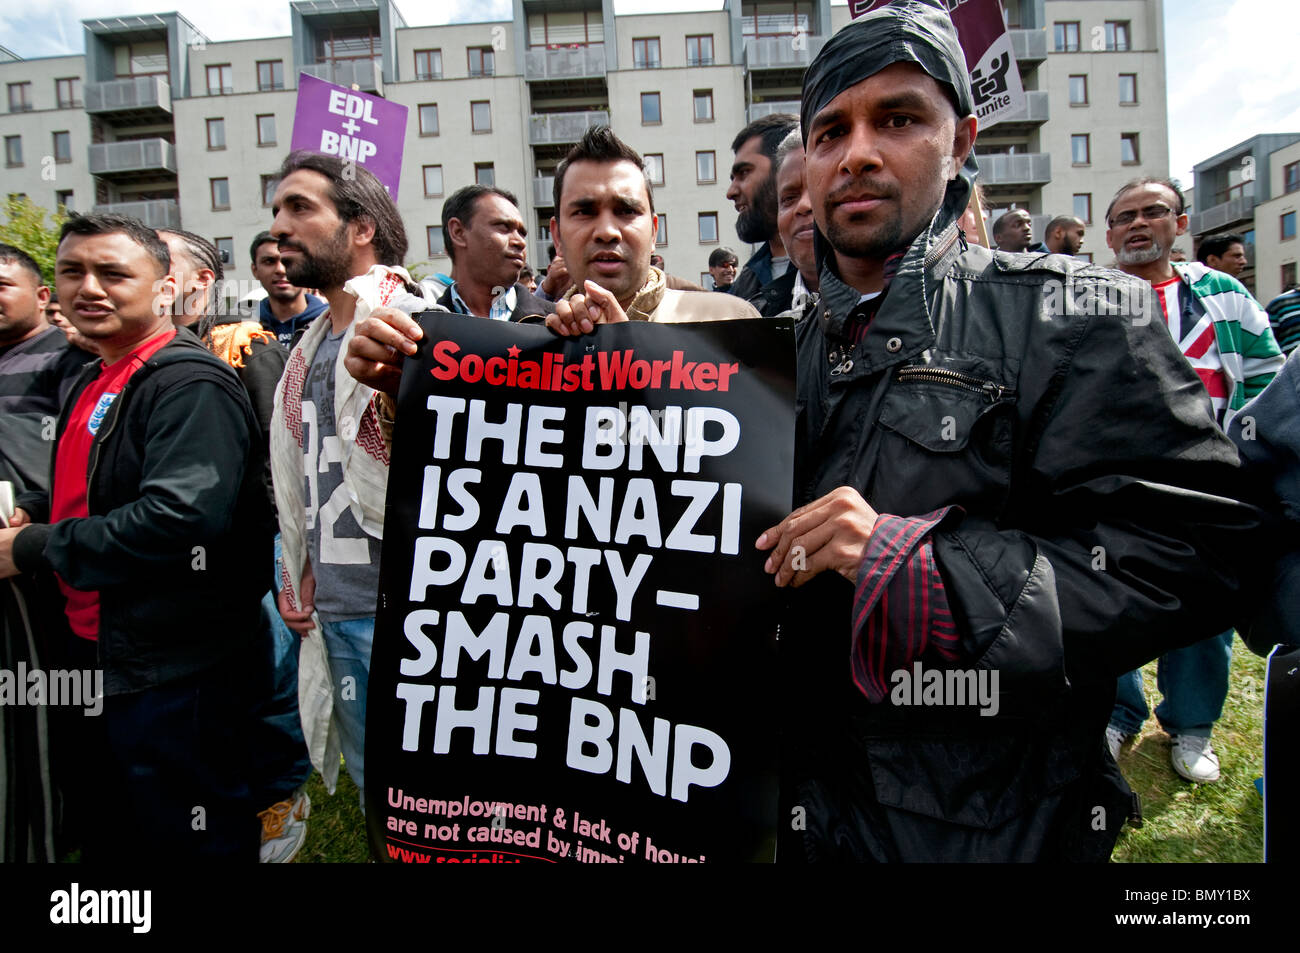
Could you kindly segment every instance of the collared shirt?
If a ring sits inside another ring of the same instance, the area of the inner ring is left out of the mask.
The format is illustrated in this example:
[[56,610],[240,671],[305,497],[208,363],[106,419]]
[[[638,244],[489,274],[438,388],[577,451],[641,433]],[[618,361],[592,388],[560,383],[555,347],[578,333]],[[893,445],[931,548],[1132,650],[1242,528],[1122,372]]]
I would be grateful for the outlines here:
[[[488,317],[493,320],[509,320],[515,309],[517,301],[517,295],[513,285],[502,294],[497,296],[493,300]],[[449,287],[452,302],[457,312],[466,315],[474,315],[459,294],[458,283],[453,281]]]

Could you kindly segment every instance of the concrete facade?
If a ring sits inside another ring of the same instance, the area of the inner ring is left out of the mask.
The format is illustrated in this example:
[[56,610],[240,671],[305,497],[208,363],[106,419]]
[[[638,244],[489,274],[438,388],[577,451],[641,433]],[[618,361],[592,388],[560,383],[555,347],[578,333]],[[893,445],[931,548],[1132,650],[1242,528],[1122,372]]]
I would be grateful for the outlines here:
[[[708,254],[720,244],[748,256],[735,234],[735,210],[726,198],[732,138],[748,119],[773,111],[796,111],[802,70],[833,32],[849,22],[848,7],[821,0],[799,3],[797,29],[768,20],[756,29],[748,0],[726,0],[721,11],[615,16],[612,0],[515,0],[512,21],[408,27],[391,0],[297,0],[292,5],[293,35],[214,43],[178,14],[86,21],[86,55],[0,62],[0,84],[30,81],[33,110],[0,114],[0,136],[22,136],[23,165],[4,169],[6,186],[53,210],[56,190],[71,190],[74,209],[104,206],[151,215],[151,224],[180,224],[232,247],[231,276],[248,277],[247,244],[271,219],[261,188],[289,150],[299,68],[339,82],[341,76],[410,109],[398,205],[408,228],[409,262],[427,272],[449,269],[438,235],[443,198],[491,167],[494,183],[515,193],[530,229],[529,262],[545,265],[554,167],[584,127],[607,117],[617,132],[642,153],[663,157],[663,184],[655,187],[656,210],[666,218],[666,242],[658,247],[673,274],[699,282],[706,272]],[[977,148],[994,209],[1029,208],[1039,237],[1050,216],[1072,211],[1075,195],[1090,195],[1092,220],[1084,253],[1102,251],[1102,213],[1114,189],[1138,172],[1167,174],[1168,152],[1161,0],[1010,0],[1004,3],[1030,105],[1023,115],[982,131]],[[54,79],[71,76],[141,100],[139,110],[57,108]],[[374,34],[373,60],[320,63],[323,37],[362,26]],[[119,77],[125,42],[166,44],[165,76]],[[72,162],[52,163],[54,179],[43,178],[41,158],[52,154],[55,131],[70,132]],[[1054,23],[1079,22],[1080,50],[1055,52]],[[711,37],[712,63],[689,62],[687,37]],[[283,89],[259,88],[260,61],[279,61]],[[1106,22],[1128,23],[1127,50],[1106,49]],[[473,132],[470,102],[490,102],[491,131]],[[1076,167],[1071,163],[1071,135],[1090,136],[1090,162]],[[492,50],[491,74],[470,76],[470,49]],[[1140,161],[1127,166],[1120,157],[1120,135],[1138,134]],[[659,93],[660,122],[642,123],[641,94]],[[1087,76],[1088,103],[1070,105],[1070,76]],[[438,51],[435,76],[417,76],[417,51]],[[1136,75],[1137,103],[1119,104],[1121,73]],[[437,105],[438,132],[421,134],[420,105]],[[213,207],[211,179],[228,181],[229,208]],[[711,93],[713,120],[695,118],[695,93]],[[424,166],[440,166],[442,190],[426,196]],[[224,148],[208,146],[208,119],[223,120]],[[700,215],[716,214],[717,240],[700,239]],[[275,144],[259,143],[259,116],[273,116]],[[658,61],[639,64],[640,40],[657,40]],[[699,178],[697,153],[712,153],[713,180]],[[226,67],[215,90],[209,92],[208,67]],[[153,158],[142,163],[123,157],[143,149]],[[108,145],[143,141],[147,146]]]
[[[1268,165],[1269,193],[1273,198],[1260,202],[1254,210],[1255,254],[1255,293],[1261,303],[1266,304],[1285,289],[1284,270],[1292,283],[1300,279],[1300,237],[1282,238],[1282,217],[1291,215],[1300,220],[1300,153],[1300,140],[1269,153]],[[1288,182],[1287,166],[1296,166]]]

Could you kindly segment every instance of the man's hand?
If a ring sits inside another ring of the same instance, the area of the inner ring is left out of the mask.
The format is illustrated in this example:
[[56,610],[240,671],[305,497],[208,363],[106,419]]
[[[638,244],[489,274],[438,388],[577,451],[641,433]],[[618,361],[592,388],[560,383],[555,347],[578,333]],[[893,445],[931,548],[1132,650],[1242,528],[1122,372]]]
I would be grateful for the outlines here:
[[558,300],[563,293],[568,290],[571,280],[563,256],[558,253],[548,267],[540,288],[552,300]]
[[19,571],[13,560],[13,545],[14,539],[25,527],[0,529],[0,580],[18,575]]
[[9,528],[17,528],[31,524],[31,517],[21,508],[16,508],[10,517],[8,522]]
[[376,309],[364,320],[358,323],[344,362],[346,370],[358,381],[395,398],[399,390],[403,357],[417,352],[416,344],[423,336],[419,325],[401,310],[382,307]]
[[593,281],[587,280],[584,286],[587,295],[575,294],[568,299],[556,301],[556,313],[547,316],[546,327],[563,336],[577,336],[584,333],[592,333],[596,324],[625,322],[629,319],[614,295]]
[[277,595],[277,605],[279,612],[287,627],[304,637],[314,628],[311,618],[314,606],[315,579],[310,561],[308,558],[304,564],[303,572],[298,591],[300,608],[296,610],[292,608],[287,589],[281,589]]
[[775,584],[801,586],[823,570],[832,569],[855,584],[866,545],[878,515],[853,488],[842,486],[821,498],[795,510],[780,523],[764,532],[755,543],[759,550],[774,549],[763,568],[769,573],[775,573]]

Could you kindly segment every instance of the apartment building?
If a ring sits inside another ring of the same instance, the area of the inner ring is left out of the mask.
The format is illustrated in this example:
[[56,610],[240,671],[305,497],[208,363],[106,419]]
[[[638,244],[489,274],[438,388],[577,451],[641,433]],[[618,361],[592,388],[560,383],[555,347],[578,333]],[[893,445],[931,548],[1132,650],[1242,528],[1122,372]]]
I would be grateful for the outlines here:
[[[398,203],[412,243],[408,261],[428,271],[448,269],[439,222],[444,196],[473,181],[497,184],[514,192],[530,226],[530,262],[546,264],[555,166],[587,127],[605,121],[648,158],[660,221],[658,248],[673,274],[704,281],[709,253],[720,245],[738,246],[734,208],[725,198],[734,134],[751,118],[777,111],[797,112],[802,72],[830,35],[850,21],[848,7],[825,0],[724,0],[721,11],[615,16],[613,0],[514,0],[510,21],[410,27],[393,0],[293,0],[291,35],[214,43],[179,13],[84,20],[85,52],[79,56],[0,60],[9,108],[0,118],[6,151],[5,192],[26,194],[47,208],[110,209],[136,215],[156,226],[179,225],[210,237],[229,253],[232,277],[248,276],[247,244],[269,221],[274,172],[289,147],[300,72],[379,95],[409,108]],[[1168,172],[1161,0],[1005,0],[1004,7],[1029,101],[1024,111],[981,133],[978,149],[986,187],[995,209],[1028,208],[1040,234],[1051,215],[1074,211],[1099,230],[1109,194],[1138,171]],[[1097,253],[1099,237],[1084,246]]]

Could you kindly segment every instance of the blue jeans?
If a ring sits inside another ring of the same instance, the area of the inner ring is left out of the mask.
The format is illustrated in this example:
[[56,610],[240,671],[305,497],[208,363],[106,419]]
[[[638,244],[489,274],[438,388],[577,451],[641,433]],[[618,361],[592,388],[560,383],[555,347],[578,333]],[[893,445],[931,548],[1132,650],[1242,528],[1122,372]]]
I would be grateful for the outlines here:
[[348,772],[361,792],[364,806],[364,749],[366,714],[366,695],[375,620],[374,616],[366,618],[340,621],[321,621],[329,668],[334,690],[334,713],[339,730],[342,752]]
[[[1221,716],[1229,685],[1228,679],[1234,630],[1229,631],[1162,656],[1158,663],[1158,687],[1163,699],[1156,707],[1155,714],[1162,728],[1171,735],[1178,734],[1209,737],[1214,724]],[[1128,734],[1137,734],[1150,713],[1144,696],[1140,669],[1119,677],[1116,702],[1109,723]]]

